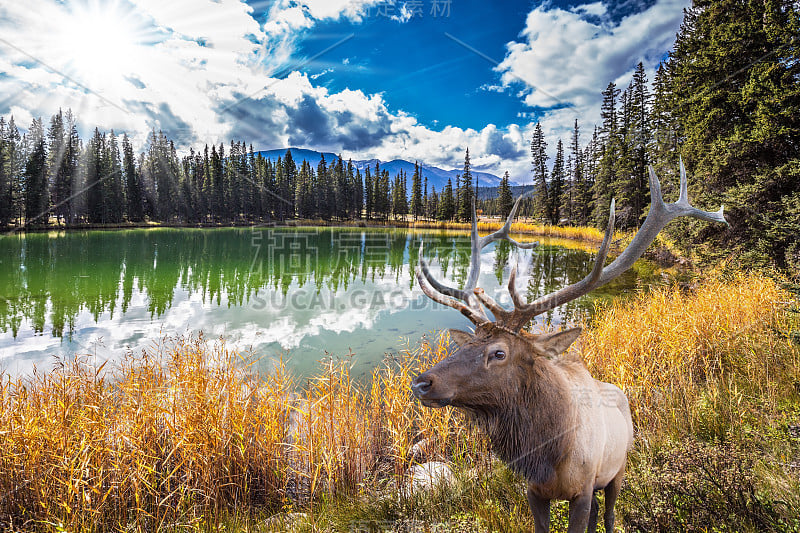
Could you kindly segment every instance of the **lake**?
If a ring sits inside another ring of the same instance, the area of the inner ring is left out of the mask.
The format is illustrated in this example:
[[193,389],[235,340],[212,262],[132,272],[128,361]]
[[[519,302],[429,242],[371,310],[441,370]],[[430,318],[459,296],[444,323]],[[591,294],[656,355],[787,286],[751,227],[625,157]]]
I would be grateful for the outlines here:
[[[268,369],[282,355],[292,371],[301,376],[315,370],[323,357],[353,354],[357,374],[369,371],[378,361],[440,328],[471,326],[461,314],[424,297],[413,275],[421,241],[433,275],[452,284],[463,285],[469,261],[469,237],[466,233],[388,229],[290,228],[228,228],[212,229],[160,228],[105,231],[75,231],[8,235],[0,237],[0,370],[13,375],[52,367],[59,357],[92,353],[98,361],[119,359],[128,351],[139,352],[167,336],[203,332],[207,338],[225,338],[228,346],[251,351],[261,369]],[[555,246],[540,238],[541,245],[533,250],[519,250],[502,241],[483,250],[480,286],[508,308],[512,303],[505,287],[512,265],[519,265],[518,286],[531,299],[583,278],[591,268],[594,254],[581,247]],[[575,319],[592,308],[595,298],[606,298],[637,285],[636,268],[603,289],[539,318],[557,323]],[[536,240],[524,235],[519,240]]]

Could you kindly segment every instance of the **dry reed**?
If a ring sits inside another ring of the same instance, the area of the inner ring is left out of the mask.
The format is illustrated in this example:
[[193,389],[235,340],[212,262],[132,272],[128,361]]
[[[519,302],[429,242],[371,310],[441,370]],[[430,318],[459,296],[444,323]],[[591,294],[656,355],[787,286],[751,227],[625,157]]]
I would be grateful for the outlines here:
[[95,367],[88,356],[62,362],[53,371],[15,379],[5,378],[0,389],[0,528],[53,529],[96,531],[132,528],[149,531],[164,527],[214,526],[216,518],[232,510],[257,507],[278,510],[299,501],[312,511],[318,497],[363,493],[368,479],[391,478],[399,488],[410,461],[410,447],[422,439],[430,439],[430,448],[443,455],[466,450],[469,430],[461,417],[450,411],[430,411],[412,400],[408,384],[414,372],[445,355],[448,341],[445,336],[375,370],[370,388],[351,380],[349,361],[327,361],[319,374],[299,390],[281,363],[268,375],[257,376],[239,354],[201,338],[173,338],[136,357],[130,355],[115,368]]
[[[563,239],[593,242],[601,242],[603,238],[603,232],[594,227],[578,226],[556,226],[517,221],[513,223],[511,229],[511,233],[533,235]],[[426,228],[470,231],[471,227],[470,223],[458,222],[422,222],[410,223],[410,227],[419,229]],[[503,222],[482,220],[478,222],[478,229],[480,233],[489,233],[502,228]],[[614,238],[619,238],[624,234],[616,234]]]
[[679,432],[720,436],[733,424],[741,423],[757,411],[776,412],[780,398],[792,397],[794,384],[800,377],[800,352],[787,335],[797,324],[796,313],[786,312],[793,297],[773,279],[757,273],[741,273],[726,281],[714,274],[694,291],[685,292],[676,287],[655,289],[630,301],[617,301],[599,314],[582,338],[582,352],[588,367],[596,378],[618,384],[628,396],[637,426],[654,430],[675,430]]

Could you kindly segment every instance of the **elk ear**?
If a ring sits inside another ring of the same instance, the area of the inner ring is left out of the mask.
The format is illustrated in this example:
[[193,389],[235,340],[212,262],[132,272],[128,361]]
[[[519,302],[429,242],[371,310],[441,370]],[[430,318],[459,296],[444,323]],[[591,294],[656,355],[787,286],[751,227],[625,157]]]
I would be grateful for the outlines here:
[[454,329],[449,329],[448,332],[450,336],[450,340],[454,342],[460,347],[472,340],[473,336],[471,333],[465,331]]
[[540,334],[533,342],[534,346],[545,355],[553,357],[559,355],[567,350],[576,339],[577,339],[583,330],[579,327],[578,327],[554,333]]

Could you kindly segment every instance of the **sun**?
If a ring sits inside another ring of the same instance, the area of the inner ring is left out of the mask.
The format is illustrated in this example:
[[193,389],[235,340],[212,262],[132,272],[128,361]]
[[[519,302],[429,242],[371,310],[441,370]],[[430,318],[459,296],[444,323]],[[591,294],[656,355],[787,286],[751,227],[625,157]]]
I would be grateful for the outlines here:
[[90,84],[114,81],[127,73],[134,72],[144,50],[142,39],[141,30],[136,22],[137,18],[117,2],[83,2],[75,1],[70,4],[68,13],[55,40],[56,45],[60,47],[69,70],[82,81]]

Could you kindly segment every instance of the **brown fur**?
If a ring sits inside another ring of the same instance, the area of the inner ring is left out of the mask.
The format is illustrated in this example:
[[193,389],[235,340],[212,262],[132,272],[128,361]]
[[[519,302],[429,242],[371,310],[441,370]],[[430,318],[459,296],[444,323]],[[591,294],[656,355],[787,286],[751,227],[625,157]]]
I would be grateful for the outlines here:
[[543,358],[536,358],[519,365],[524,376],[520,381],[520,389],[514,394],[501,394],[502,403],[492,411],[483,411],[478,420],[490,436],[493,451],[516,472],[535,484],[545,486],[551,484],[557,468],[572,449],[574,437],[572,431],[575,421],[575,412],[565,392],[567,388],[562,378],[550,368],[553,363]]

